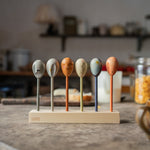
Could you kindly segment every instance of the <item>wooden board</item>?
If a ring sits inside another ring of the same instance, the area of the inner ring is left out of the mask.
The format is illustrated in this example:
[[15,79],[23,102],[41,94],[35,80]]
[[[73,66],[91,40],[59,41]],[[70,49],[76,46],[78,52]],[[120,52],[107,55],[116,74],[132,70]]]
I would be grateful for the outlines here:
[[29,112],[29,123],[120,123],[120,113],[117,111],[112,112],[108,111],[102,111],[98,112],[90,111],[86,112],[74,111],[67,111],[69,112],[63,111],[56,111],[52,112],[49,110],[41,110],[39,111],[33,110]]
[[[3,98],[1,99],[1,103],[5,105],[24,105],[28,104],[35,105],[36,103],[36,97],[28,97],[24,98]],[[59,97],[54,97],[54,106],[65,106],[65,97],[63,96]],[[41,96],[40,101],[40,106],[50,106],[50,97],[46,96]],[[95,104],[94,100],[90,100],[92,101],[83,101],[83,105],[86,106],[94,106]],[[69,106],[80,106],[80,102],[78,101],[69,101]]]

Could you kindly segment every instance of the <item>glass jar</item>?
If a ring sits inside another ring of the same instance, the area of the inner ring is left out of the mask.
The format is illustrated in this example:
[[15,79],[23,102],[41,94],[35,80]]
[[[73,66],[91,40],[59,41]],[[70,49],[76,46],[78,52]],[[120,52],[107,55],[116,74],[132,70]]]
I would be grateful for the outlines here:
[[145,104],[150,98],[150,58],[144,58],[142,57],[138,59],[138,61],[135,73],[136,78],[135,81],[135,102],[139,104]]
[[135,96],[135,74],[130,74],[129,79],[130,77],[130,99],[133,100],[134,100]]

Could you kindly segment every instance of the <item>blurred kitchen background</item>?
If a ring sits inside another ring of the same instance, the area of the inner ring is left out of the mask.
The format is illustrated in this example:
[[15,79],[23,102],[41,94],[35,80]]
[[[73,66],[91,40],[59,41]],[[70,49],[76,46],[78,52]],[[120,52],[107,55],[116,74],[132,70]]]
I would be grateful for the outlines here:
[[[109,56],[116,56],[120,64],[119,69],[123,71],[122,90],[122,94],[129,94],[131,89],[130,85],[134,80],[134,69],[137,63],[137,58],[142,57],[150,57],[150,0],[112,0],[114,1],[106,0],[12,0],[14,1],[6,0],[1,0],[0,3],[0,77],[0,97],[24,97],[36,95],[36,81],[31,70],[32,62],[37,59],[40,59],[46,63],[49,58],[55,58],[61,61],[65,57],[69,57],[75,62],[79,57],[83,57],[88,62],[95,57],[99,57],[103,62],[104,65],[106,60]],[[88,92],[93,90],[93,80],[89,71],[84,80],[84,90]],[[45,75],[41,82],[41,94],[45,94],[49,92],[49,78],[45,72]],[[60,71],[55,80],[56,81],[55,88],[65,88],[65,78]],[[75,88],[79,89],[79,79],[75,73],[71,76],[69,87],[71,88]],[[105,66],[103,68],[105,71]]]

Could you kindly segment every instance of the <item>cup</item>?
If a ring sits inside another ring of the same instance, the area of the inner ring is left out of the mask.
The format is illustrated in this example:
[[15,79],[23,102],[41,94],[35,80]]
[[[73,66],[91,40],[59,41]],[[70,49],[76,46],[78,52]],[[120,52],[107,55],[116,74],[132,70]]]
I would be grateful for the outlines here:
[[[102,71],[98,77],[98,102],[101,103],[109,103],[110,101],[110,77],[107,71]],[[122,71],[117,71],[115,75],[113,77],[113,102],[120,102],[121,98],[122,81]]]

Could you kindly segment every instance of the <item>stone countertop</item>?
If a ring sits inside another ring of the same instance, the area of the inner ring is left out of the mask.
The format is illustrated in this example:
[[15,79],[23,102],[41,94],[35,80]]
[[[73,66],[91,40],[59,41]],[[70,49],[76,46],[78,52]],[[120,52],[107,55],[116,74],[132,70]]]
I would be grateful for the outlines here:
[[[114,105],[114,109],[120,111],[121,123],[119,124],[28,124],[28,112],[36,107],[33,105],[4,105],[0,104],[0,141],[9,145],[19,150],[73,150],[84,149],[89,150],[94,149],[98,150],[101,149],[110,150],[108,149],[115,150],[117,149],[122,150],[128,150],[126,149],[135,150],[150,150],[150,142],[144,132],[140,128],[135,121],[135,115],[136,109],[141,106],[131,102],[125,102],[123,103],[119,103]],[[109,105],[102,105],[100,109],[106,109]],[[92,107],[86,107],[85,110],[91,109],[95,109]],[[66,109],[63,107],[58,107],[55,109]],[[71,109],[79,109],[79,107],[71,107]],[[45,106],[41,108],[46,108]]]

